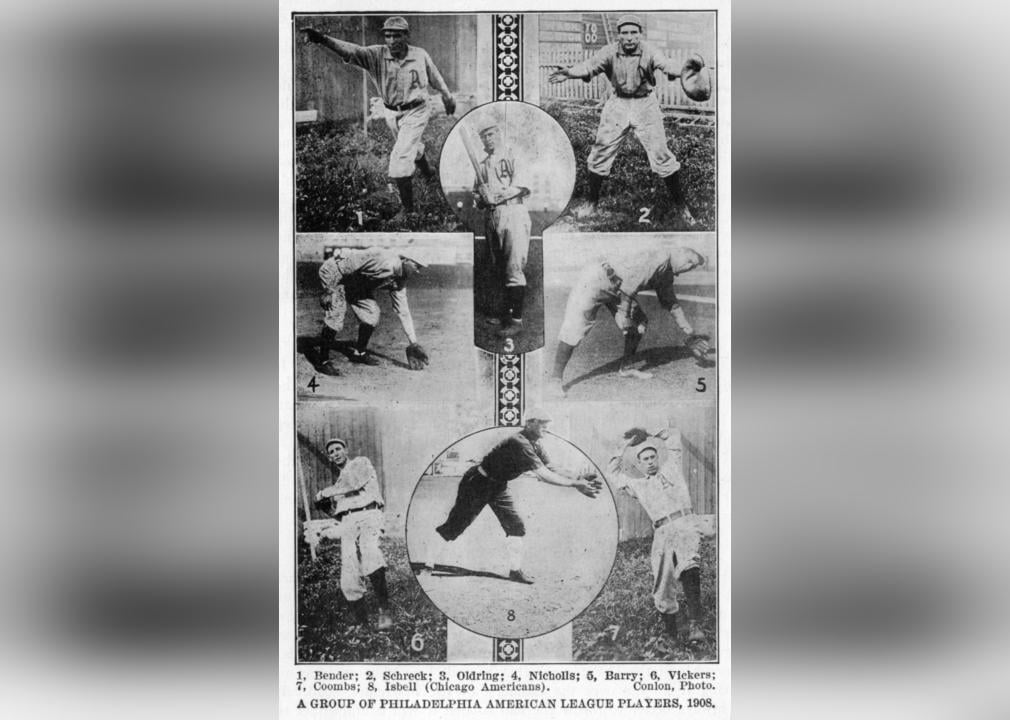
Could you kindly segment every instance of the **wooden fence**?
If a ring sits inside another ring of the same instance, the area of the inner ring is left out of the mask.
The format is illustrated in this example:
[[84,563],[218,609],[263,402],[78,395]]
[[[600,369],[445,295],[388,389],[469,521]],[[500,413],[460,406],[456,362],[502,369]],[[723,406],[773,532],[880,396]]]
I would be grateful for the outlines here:
[[[604,101],[610,97],[612,90],[611,82],[602,74],[586,82],[576,79],[557,84],[550,84],[548,78],[552,71],[551,65],[570,66],[582,61],[594,54],[594,49],[575,46],[566,48],[554,49],[541,48],[540,57],[540,100],[554,99],[592,101]],[[709,100],[704,102],[696,102],[689,99],[684,93],[679,80],[669,81],[660,72],[655,92],[662,107],[695,112],[714,113],[716,108],[715,69],[709,68],[713,82],[713,93]],[[681,67],[689,54],[688,50],[677,50],[668,53],[677,67]]]

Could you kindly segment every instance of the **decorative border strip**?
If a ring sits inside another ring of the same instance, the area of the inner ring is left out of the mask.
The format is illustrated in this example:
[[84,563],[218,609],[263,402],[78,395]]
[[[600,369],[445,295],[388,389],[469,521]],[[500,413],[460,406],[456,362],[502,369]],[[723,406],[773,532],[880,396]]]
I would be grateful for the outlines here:
[[503,355],[495,355],[496,361],[496,381],[497,389],[495,401],[496,421],[499,426],[520,426],[523,413],[523,356],[515,354]]
[[517,14],[493,15],[496,40],[495,75],[494,101],[522,101],[521,44],[522,15]]

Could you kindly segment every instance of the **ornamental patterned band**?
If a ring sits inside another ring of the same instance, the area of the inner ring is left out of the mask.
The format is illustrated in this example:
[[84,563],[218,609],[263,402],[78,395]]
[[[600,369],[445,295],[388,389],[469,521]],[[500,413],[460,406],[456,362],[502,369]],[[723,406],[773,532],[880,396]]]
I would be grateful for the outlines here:
[[494,100],[499,101],[516,101],[523,100],[521,66],[521,30],[522,24],[521,15],[494,15],[494,22],[496,38],[495,83]]
[[522,390],[523,368],[523,356],[514,354],[508,355],[496,355],[496,421],[498,426],[520,426],[523,412],[523,395]]
[[523,641],[520,639],[494,638],[494,662],[499,663],[523,662]]

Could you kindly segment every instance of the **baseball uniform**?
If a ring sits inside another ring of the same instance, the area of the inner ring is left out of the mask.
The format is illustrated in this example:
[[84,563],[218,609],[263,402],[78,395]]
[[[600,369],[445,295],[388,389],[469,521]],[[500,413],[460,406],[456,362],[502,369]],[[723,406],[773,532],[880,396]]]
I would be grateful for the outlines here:
[[[494,205],[487,211],[485,232],[497,261],[504,263],[506,287],[524,287],[526,283],[525,271],[530,244],[531,222],[529,214],[523,202],[524,193]],[[475,179],[475,194],[481,184],[485,186],[490,197],[515,194],[516,189],[522,188],[528,190],[528,182],[522,175],[522,161],[518,162],[509,148],[498,148],[480,162],[479,177]]]
[[346,306],[350,305],[353,312],[362,324],[375,327],[380,320],[380,309],[375,297],[375,291],[383,289],[389,290],[393,308],[410,343],[417,342],[406,293],[406,281],[401,257],[394,252],[379,248],[371,248],[363,250],[339,250],[321,264],[319,276],[325,291],[331,294],[332,302],[324,318],[325,325],[338,333],[343,328]]
[[714,534],[714,519],[710,516],[699,516],[694,514],[687,484],[682,472],[682,444],[680,432],[672,429],[664,442],[670,455],[654,476],[634,477],[622,472],[619,458],[611,459],[612,483],[637,499],[654,524],[654,534],[651,552],[651,562],[653,577],[653,600],[658,611],[667,614],[677,613],[676,584],[682,573],[699,565],[699,550],[702,536]]
[[[595,324],[600,307],[605,307],[613,316],[622,332],[638,324],[641,333],[647,321],[637,301],[637,295],[644,290],[654,290],[663,309],[676,313],[675,320],[679,323],[680,308],[674,290],[675,275],[697,267],[703,258],[695,251],[687,248],[677,248],[673,250],[658,249],[618,255],[597,259],[583,268],[569,296],[559,337],[560,341],[571,346],[578,345]],[[688,324],[687,335],[692,331]]]
[[487,454],[479,464],[467,470],[460,482],[455,502],[445,522],[436,529],[445,541],[451,541],[459,537],[474,520],[485,506],[490,506],[508,537],[521,537],[525,535],[525,526],[515,509],[512,497],[508,490],[508,483],[526,472],[531,472],[551,464],[539,440],[533,439],[525,429],[500,442]]
[[339,472],[339,478],[333,485],[319,492],[317,498],[334,498],[333,517],[340,522],[341,556],[341,589],[348,602],[360,600],[366,592],[365,578],[387,565],[378,542],[384,531],[383,499],[375,470],[370,460],[365,457],[357,457],[348,461],[342,469],[333,471]]
[[657,72],[680,74],[680,68],[674,67],[673,61],[643,41],[632,53],[626,53],[618,41],[603,48],[591,57],[569,68],[567,76],[587,81],[603,72],[613,85],[613,93],[604,105],[595,141],[588,157],[587,165],[591,172],[602,177],[609,176],[617,153],[627,136],[633,131],[646,151],[652,172],[665,178],[680,170],[680,164],[668,146],[659,103],[654,93]]
[[427,52],[422,48],[408,45],[405,58],[395,59],[389,48],[383,45],[362,46],[327,36],[325,46],[346,62],[359,66],[371,75],[379,87],[384,105],[395,114],[396,140],[389,159],[388,174],[392,179],[412,177],[416,162],[424,153],[423,133],[430,119],[431,111],[428,101],[428,85],[447,96],[450,90]]

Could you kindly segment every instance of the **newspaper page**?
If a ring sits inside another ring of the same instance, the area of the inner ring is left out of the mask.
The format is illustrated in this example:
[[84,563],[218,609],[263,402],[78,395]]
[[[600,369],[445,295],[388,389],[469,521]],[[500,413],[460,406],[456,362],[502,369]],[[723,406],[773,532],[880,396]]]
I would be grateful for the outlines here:
[[294,0],[280,7],[280,270],[279,677],[281,718],[451,718],[471,710],[502,710],[521,717],[576,711],[573,717],[730,716],[730,9],[727,2],[578,4],[582,9],[528,8],[518,13],[489,3],[393,4]]

